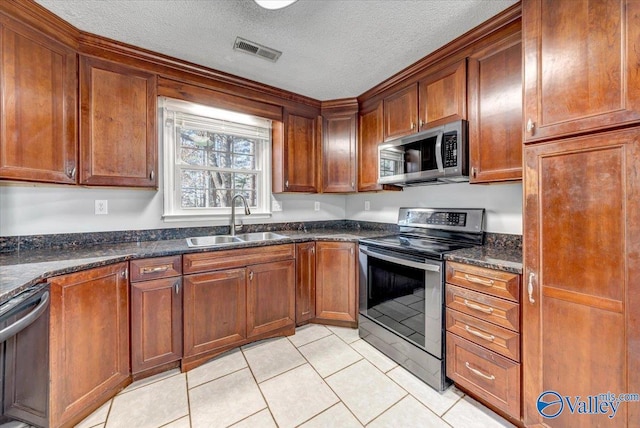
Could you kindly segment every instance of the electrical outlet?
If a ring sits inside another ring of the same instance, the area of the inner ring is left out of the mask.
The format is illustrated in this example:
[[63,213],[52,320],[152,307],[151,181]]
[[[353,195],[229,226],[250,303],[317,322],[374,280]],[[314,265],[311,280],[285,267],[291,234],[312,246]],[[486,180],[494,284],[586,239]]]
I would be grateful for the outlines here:
[[320,203],[321,202],[318,201],[314,202],[314,211],[320,211]]
[[107,215],[108,213],[108,200],[95,200],[95,215]]
[[364,209],[365,211],[369,211],[370,209],[370,201],[365,201],[364,204]]

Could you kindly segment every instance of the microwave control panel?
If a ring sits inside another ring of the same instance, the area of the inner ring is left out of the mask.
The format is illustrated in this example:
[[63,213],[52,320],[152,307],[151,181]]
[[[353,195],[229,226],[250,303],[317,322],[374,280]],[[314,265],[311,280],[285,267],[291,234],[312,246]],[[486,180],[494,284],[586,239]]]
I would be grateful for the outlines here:
[[455,132],[454,133],[444,134],[443,139],[443,151],[444,149],[443,157],[444,168],[455,167],[458,165],[457,154],[457,136]]

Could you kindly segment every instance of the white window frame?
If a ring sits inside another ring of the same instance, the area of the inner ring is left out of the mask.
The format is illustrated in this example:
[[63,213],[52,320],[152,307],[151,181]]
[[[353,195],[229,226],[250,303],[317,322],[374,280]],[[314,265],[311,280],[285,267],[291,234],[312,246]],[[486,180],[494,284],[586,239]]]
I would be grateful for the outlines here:
[[[182,208],[181,204],[180,169],[178,165],[175,125],[173,121],[173,112],[186,113],[206,118],[208,117],[246,124],[254,124],[271,122],[266,119],[185,101],[163,97],[159,97],[158,102],[159,110],[160,134],[162,139],[163,157],[163,217],[164,221],[171,221],[221,219],[228,221],[231,211],[231,207],[189,208]],[[259,143],[256,148],[256,170],[251,171],[259,171],[256,190],[257,206],[251,208],[251,218],[269,218],[271,214],[271,135],[269,140],[263,143]],[[235,211],[240,216],[244,215],[242,208]]]

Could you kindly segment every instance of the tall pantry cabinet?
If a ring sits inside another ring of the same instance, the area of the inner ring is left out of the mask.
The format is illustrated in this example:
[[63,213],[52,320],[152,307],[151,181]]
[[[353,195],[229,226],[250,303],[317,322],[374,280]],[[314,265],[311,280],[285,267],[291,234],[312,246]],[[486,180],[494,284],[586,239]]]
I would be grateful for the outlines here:
[[640,255],[640,113],[640,75],[637,71],[640,55],[637,45],[640,38],[640,2],[604,0],[559,1],[525,0],[523,4],[524,92],[524,271],[522,336],[523,356],[523,419],[526,426],[573,427],[637,427],[640,420],[640,403],[621,403],[615,417],[572,414],[568,405],[553,419],[543,417],[538,410],[538,399],[544,391],[554,391],[563,396],[586,398],[601,393],[634,393],[640,391]]

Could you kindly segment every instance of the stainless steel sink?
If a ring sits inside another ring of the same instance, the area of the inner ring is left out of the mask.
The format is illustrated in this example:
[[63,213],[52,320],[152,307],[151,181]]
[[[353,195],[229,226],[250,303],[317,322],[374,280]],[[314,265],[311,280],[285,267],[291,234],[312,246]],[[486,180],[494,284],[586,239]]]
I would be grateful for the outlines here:
[[229,235],[219,235],[196,237],[191,237],[186,239],[188,247],[204,247],[221,245],[245,242],[255,242],[271,240],[286,239],[286,236],[271,232],[257,232],[255,233],[247,233],[233,236]]
[[228,244],[242,242],[244,241],[236,236],[224,235],[215,235],[213,236],[191,237],[186,239],[188,247],[201,247]]
[[256,232],[254,233],[248,233],[237,235],[235,236],[243,241],[252,242],[270,240],[286,239],[286,236],[271,232]]

